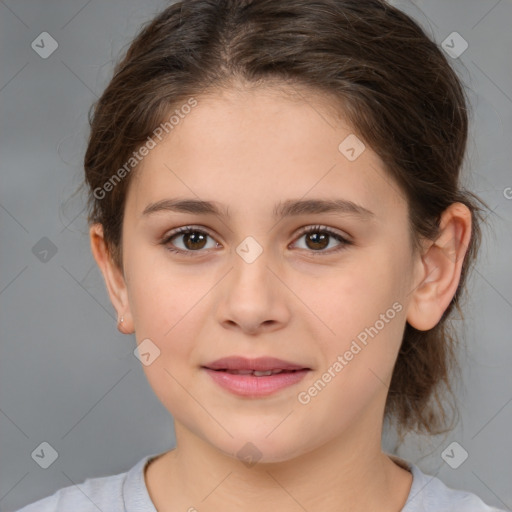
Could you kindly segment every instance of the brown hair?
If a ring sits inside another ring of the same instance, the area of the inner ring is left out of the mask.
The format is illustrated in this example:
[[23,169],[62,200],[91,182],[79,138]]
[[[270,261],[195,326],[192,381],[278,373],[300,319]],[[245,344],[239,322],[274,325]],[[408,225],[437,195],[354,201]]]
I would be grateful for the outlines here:
[[462,202],[472,211],[472,236],[463,265],[459,287],[438,325],[427,331],[418,331],[407,323],[387,397],[385,418],[396,418],[399,433],[410,430],[431,434],[445,432],[446,413],[441,403],[445,390],[453,396],[450,378],[458,368],[456,357],[457,338],[447,321],[454,307],[460,311],[461,294],[481,240],[480,222],[482,209],[476,203],[488,206],[475,195],[461,188],[459,177],[465,154],[468,126],[465,92],[457,76],[438,47],[410,17],[381,0],[187,0],[170,5],[146,25],[132,42],[125,56],[116,66],[112,80],[90,113],[91,132],[84,161],[86,182],[89,187],[89,223],[101,222],[112,259],[122,270],[121,231],[126,193],[135,171],[128,173],[99,198],[97,193],[114,174],[169,116],[169,112],[191,98],[230,87],[236,82],[257,86],[277,83],[306,88],[334,101],[357,135],[377,153],[408,202],[411,238],[414,250],[419,250],[422,236],[433,241],[438,234],[440,215],[451,203]]

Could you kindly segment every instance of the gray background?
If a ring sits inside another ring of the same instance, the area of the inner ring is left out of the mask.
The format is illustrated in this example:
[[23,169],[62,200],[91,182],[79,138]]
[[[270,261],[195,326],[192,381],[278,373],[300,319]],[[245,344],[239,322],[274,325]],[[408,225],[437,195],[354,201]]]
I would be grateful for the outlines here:
[[[150,389],[138,360],[134,356],[135,338],[117,332],[115,314],[90,251],[82,195],[71,196],[82,179],[81,165],[88,129],[87,110],[108,82],[114,60],[144,22],[167,4],[163,1],[35,0],[0,1],[0,60],[1,177],[0,206],[1,231],[0,320],[1,329],[0,386],[0,509],[10,511],[86,478],[125,472],[143,456],[172,448],[174,439],[171,417]],[[512,379],[511,364],[512,272],[510,267],[512,206],[511,173],[512,93],[511,55],[512,51],[512,2],[508,0],[430,0],[393,2],[416,19],[439,45],[455,30],[468,42],[469,48],[457,59],[449,58],[467,86],[473,110],[465,180],[468,187],[478,193],[493,208],[477,268],[470,282],[466,324],[458,323],[465,350],[460,354],[465,376],[458,389],[461,422],[447,435],[424,439],[411,435],[397,453],[453,487],[470,490],[497,507],[512,510]],[[31,455],[41,442],[48,442],[58,453],[58,459],[47,469],[40,468]],[[59,43],[56,52],[43,60],[30,45],[45,30]],[[470,456],[458,469],[452,469],[440,455],[455,440]],[[382,448],[391,453],[395,448],[395,436],[391,430],[385,432]],[[34,254],[33,248],[50,247],[44,237],[50,240],[57,252]]]

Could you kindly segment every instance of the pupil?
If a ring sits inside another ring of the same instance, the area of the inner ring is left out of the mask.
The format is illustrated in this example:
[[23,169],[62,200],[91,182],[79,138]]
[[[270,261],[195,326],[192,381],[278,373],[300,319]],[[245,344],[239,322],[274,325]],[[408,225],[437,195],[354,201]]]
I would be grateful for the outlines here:
[[[194,232],[193,233],[185,234],[185,243],[189,249],[199,249],[203,247],[204,245],[205,240],[206,236],[200,233]],[[187,244],[187,242],[191,242],[192,246],[188,246],[191,244]],[[199,246],[196,245],[199,243]],[[201,246],[201,242],[203,242],[202,244]]]
[[320,249],[322,249],[326,247],[329,243],[325,243],[330,235],[324,234],[312,233],[307,236],[307,240],[312,242],[314,246],[309,248]]

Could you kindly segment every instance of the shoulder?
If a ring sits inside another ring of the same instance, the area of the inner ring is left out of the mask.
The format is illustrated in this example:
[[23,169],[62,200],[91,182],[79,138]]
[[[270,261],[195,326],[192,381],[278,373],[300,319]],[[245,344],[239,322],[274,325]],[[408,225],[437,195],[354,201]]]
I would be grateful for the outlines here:
[[468,491],[455,489],[451,488],[446,485],[437,477],[423,473],[419,467],[412,463],[395,456],[389,456],[396,462],[410,471],[413,476],[413,480],[410,492],[406,503],[401,512],[504,512],[503,510],[488,505],[476,495]]
[[[83,483],[62,488],[51,495],[23,507],[15,512],[68,512],[74,510],[82,512],[97,512],[101,510],[112,512],[126,512],[126,499],[133,500],[142,504],[146,496],[144,495],[145,485],[143,487],[143,468],[147,461],[155,455],[145,457],[135,464],[129,471],[109,476],[86,479]],[[141,508],[141,512],[149,509]]]
[[83,483],[66,487],[60,489],[50,496],[39,500],[26,506],[17,512],[61,512],[73,510],[79,510],[85,512],[91,511],[106,510],[114,512],[124,512],[123,504],[122,489],[126,473],[121,473],[116,475],[98,478],[86,479]]

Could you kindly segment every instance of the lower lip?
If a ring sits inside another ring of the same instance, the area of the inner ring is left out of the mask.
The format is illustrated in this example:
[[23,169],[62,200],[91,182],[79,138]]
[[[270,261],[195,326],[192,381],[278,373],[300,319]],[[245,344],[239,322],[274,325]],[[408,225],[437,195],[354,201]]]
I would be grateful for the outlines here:
[[301,381],[309,370],[300,370],[292,372],[284,372],[268,376],[261,376],[233,374],[223,371],[217,371],[206,368],[204,369],[218,385],[236,395],[248,397],[261,397],[270,395],[280,390],[293,385]]

